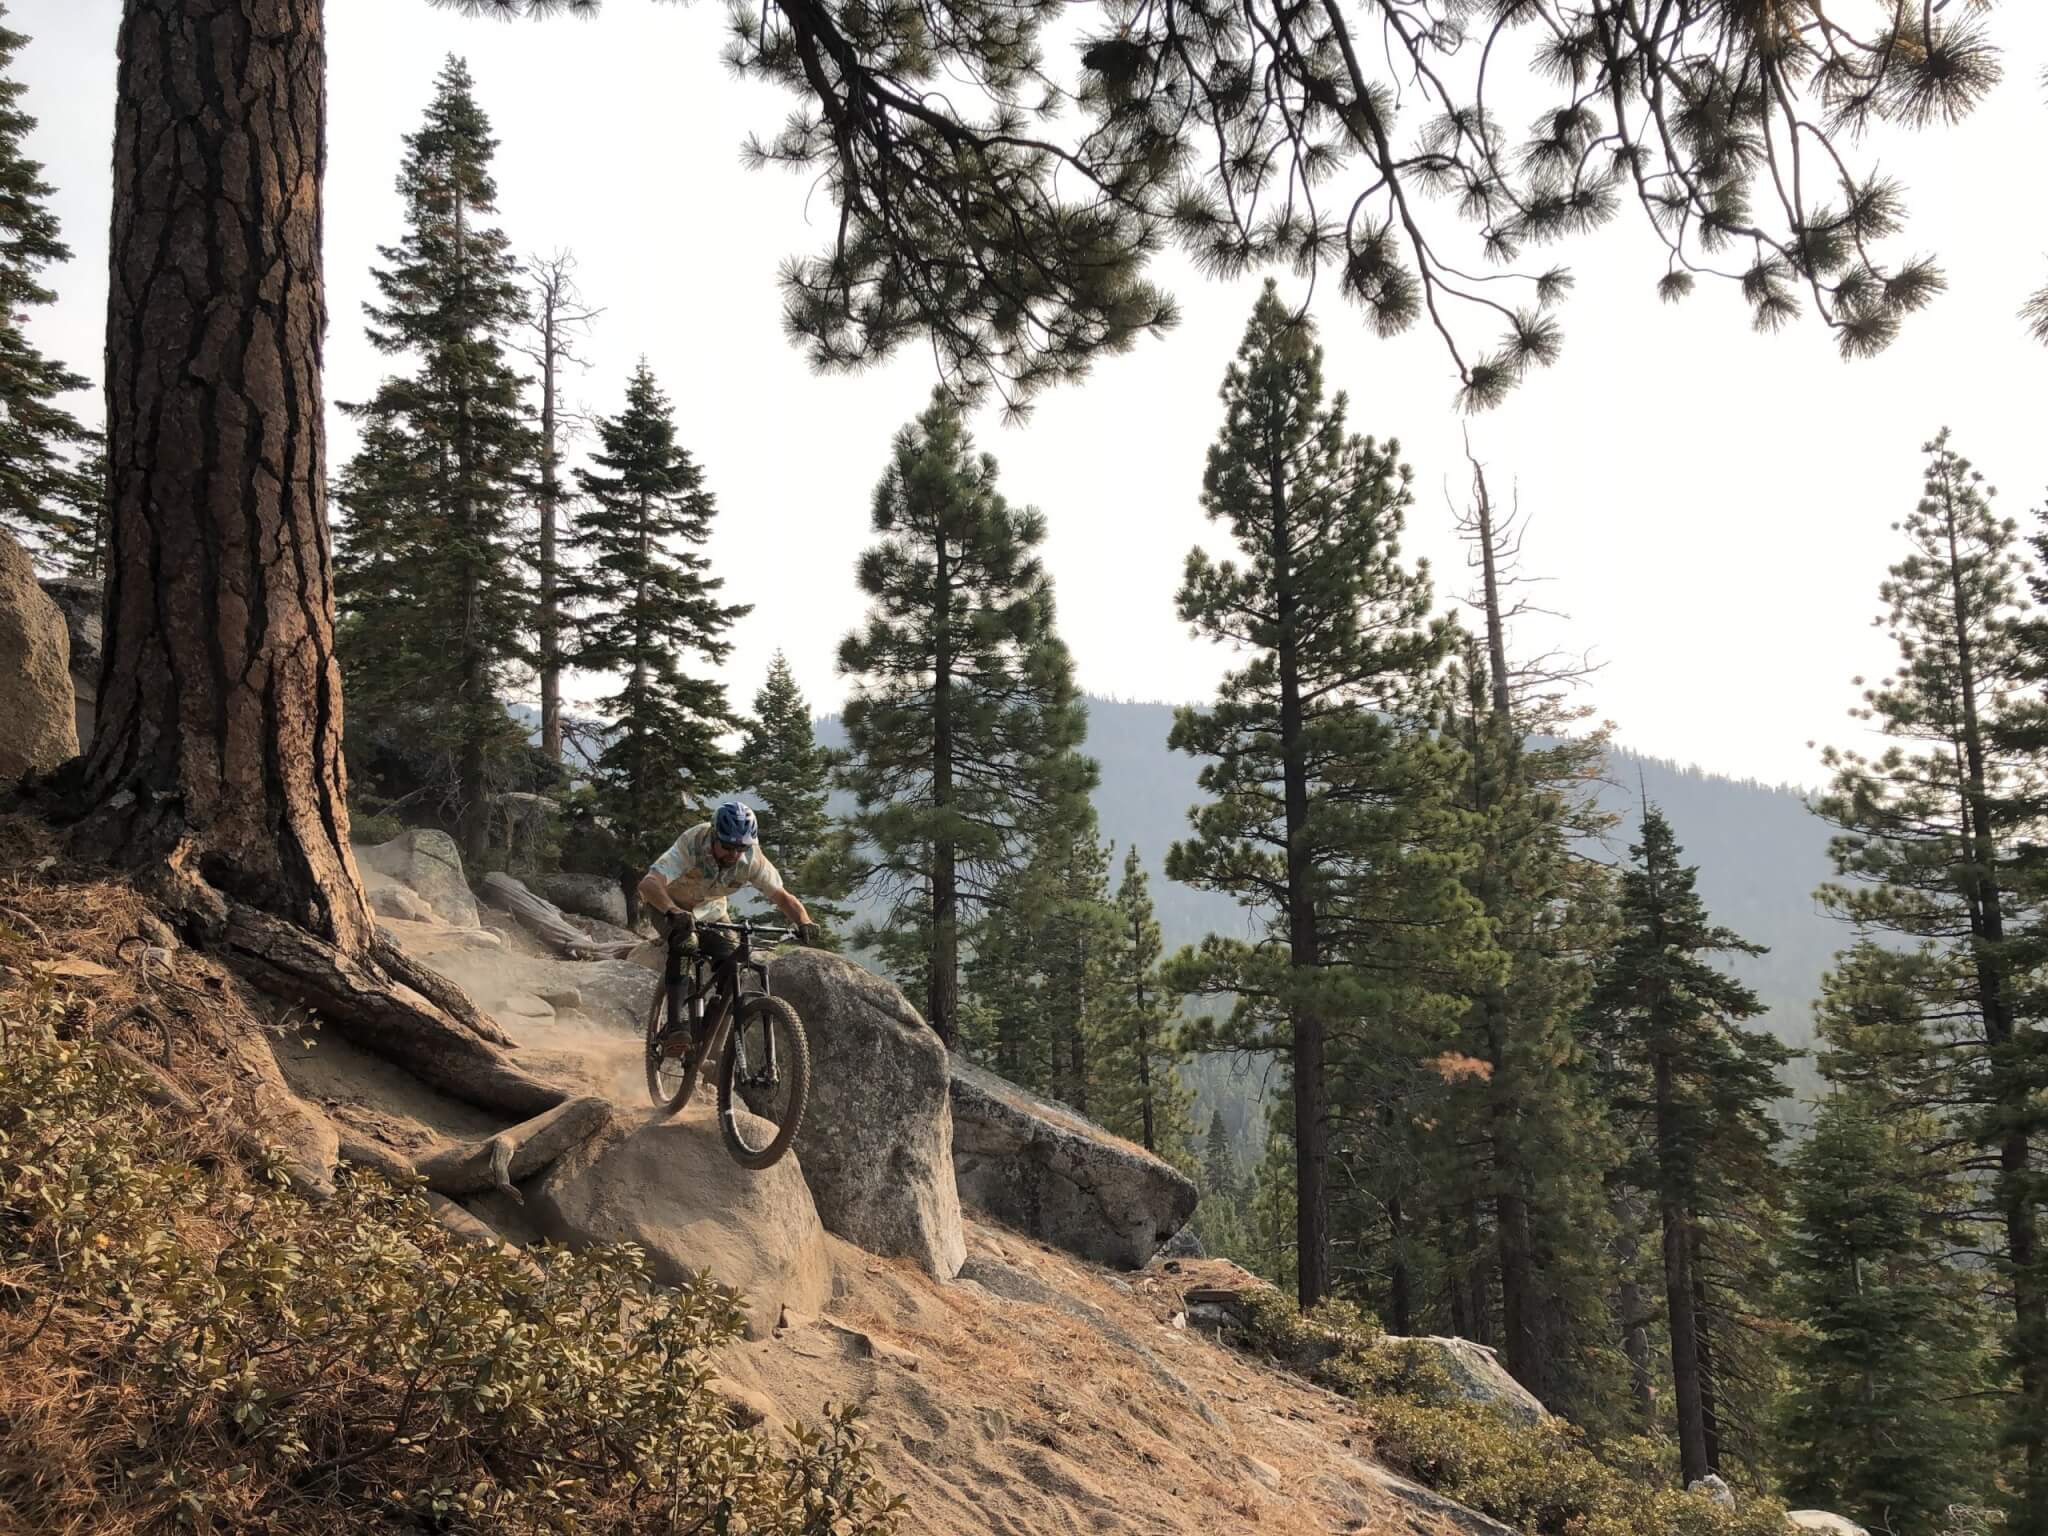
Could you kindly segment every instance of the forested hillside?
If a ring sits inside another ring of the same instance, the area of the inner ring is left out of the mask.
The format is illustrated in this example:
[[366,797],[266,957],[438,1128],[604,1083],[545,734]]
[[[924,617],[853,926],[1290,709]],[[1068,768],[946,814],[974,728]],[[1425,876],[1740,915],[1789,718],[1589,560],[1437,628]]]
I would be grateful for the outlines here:
[[[1679,840],[1699,865],[1699,891],[1711,915],[1770,952],[1731,958],[1730,969],[1755,988],[1769,1008],[1769,1027],[1784,1042],[1802,1048],[1811,1037],[1811,1006],[1832,954],[1847,941],[1842,923],[1821,910],[1812,894],[1827,876],[1827,827],[1811,814],[1799,790],[1733,779],[1617,749],[1612,755],[1601,802],[1622,818],[1600,856],[1611,862],[1625,862],[1628,842],[1637,835],[1641,794],[1664,810]],[[1168,881],[1162,867],[1167,847],[1187,834],[1187,809],[1201,797],[1196,786],[1197,760],[1166,747],[1174,711],[1171,705],[1089,697],[1086,752],[1100,763],[1101,781],[1093,796],[1105,839],[1121,851],[1135,844],[1152,879],[1152,897],[1168,949],[1195,942],[1209,932],[1248,936],[1246,916],[1229,898]],[[845,746],[843,726],[835,715],[816,721],[818,742],[833,749]],[[1810,1064],[1800,1061],[1786,1075],[1802,1097],[1815,1083]]]

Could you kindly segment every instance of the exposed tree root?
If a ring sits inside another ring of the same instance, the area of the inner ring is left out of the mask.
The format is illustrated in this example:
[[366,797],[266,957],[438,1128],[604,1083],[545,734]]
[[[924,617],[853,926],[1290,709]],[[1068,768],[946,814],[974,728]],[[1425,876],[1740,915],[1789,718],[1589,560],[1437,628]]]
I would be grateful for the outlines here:
[[549,1111],[487,1138],[449,1142],[418,1161],[417,1168],[431,1189],[452,1196],[497,1189],[524,1203],[515,1182],[531,1177],[569,1151],[603,1131],[613,1120],[612,1104],[601,1098],[589,1096],[564,1102]]
[[533,1076],[513,1065],[479,1027],[490,1028],[455,987],[437,978],[428,984],[439,997],[459,1000],[454,1013],[411,983],[424,972],[400,956],[395,978],[383,966],[388,944],[359,959],[294,924],[224,896],[173,858],[155,872],[153,894],[224,962],[269,995],[310,1010],[350,1043],[403,1067],[426,1084],[465,1103],[521,1120],[542,1114],[571,1096],[562,1087]]

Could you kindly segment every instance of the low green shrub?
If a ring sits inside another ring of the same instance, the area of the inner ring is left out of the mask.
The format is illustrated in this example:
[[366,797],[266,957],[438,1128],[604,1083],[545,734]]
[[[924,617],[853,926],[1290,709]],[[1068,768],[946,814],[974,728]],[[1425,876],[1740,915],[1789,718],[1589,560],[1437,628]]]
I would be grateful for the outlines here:
[[1386,1338],[1375,1319],[1347,1303],[1331,1302],[1305,1314],[1276,1291],[1261,1291],[1246,1299],[1240,1343],[1353,1400],[1366,1412],[1373,1452],[1383,1464],[1450,1499],[1537,1536],[1783,1536],[1787,1528],[1782,1507],[1751,1498],[1732,1510],[1678,1487],[1664,1449],[1643,1438],[1593,1449],[1578,1429],[1558,1418],[1527,1426],[1465,1396],[1426,1346]]
[[783,1450],[736,1425],[708,1384],[707,1352],[738,1333],[737,1298],[706,1280],[677,1292],[648,1286],[641,1256],[629,1247],[527,1257],[459,1244],[437,1223],[421,1193],[344,1175],[334,1198],[315,1207],[288,1190],[276,1168],[244,1168],[216,1127],[175,1122],[148,1105],[136,1071],[99,1045],[66,1037],[63,1007],[45,988],[0,1000],[0,1425],[0,1505],[33,1530],[193,1529],[293,1535],[352,1531],[628,1533],[682,1531],[754,1536],[885,1536],[901,1506],[876,1483],[850,1410]]

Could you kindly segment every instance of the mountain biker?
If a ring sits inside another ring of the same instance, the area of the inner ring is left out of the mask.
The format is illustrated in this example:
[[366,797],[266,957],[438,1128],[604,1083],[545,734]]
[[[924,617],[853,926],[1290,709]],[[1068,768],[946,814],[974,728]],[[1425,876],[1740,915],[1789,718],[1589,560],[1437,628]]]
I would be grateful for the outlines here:
[[801,900],[785,888],[778,872],[759,845],[758,824],[754,810],[736,799],[719,805],[712,820],[687,828],[655,862],[638,887],[639,899],[666,918],[671,935],[679,930],[686,943],[693,937],[701,937],[705,950],[724,959],[732,947],[724,934],[695,935],[696,922],[729,922],[728,895],[749,886],[773,904],[796,928],[802,944],[816,944],[819,931]]

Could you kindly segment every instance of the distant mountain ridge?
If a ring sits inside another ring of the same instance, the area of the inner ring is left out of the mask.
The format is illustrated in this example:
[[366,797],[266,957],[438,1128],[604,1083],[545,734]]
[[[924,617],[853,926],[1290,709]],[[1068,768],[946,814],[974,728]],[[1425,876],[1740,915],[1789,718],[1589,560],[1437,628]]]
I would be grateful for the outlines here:
[[[1827,851],[1830,829],[1810,811],[1800,790],[1737,780],[1616,748],[1598,798],[1621,819],[1607,841],[1606,857],[1622,864],[1641,821],[1636,786],[1668,816],[1690,862],[1699,868],[1698,889],[1715,921],[1770,949],[1763,957],[1734,957],[1729,970],[1755,988],[1769,1010],[1768,1027],[1789,1044],[1803,1048],[1811,1038],[1811,1005],[1834,952],[1848,941],[1843,925],[1820,910],[1813,891],[1832,874]],[[1104,839],[1121,851],[1134,842],[1152,878],[1152,893],[1168,948],[1198,941],[1206,933],[1250,934],[1249,918],[1230,898],[1167,881],[1161,868],[1167,847],[1187,834],[1187,810],[1200,799],[1195,758],[1166,748],[1175,706],[1090,698],[1086,752],[1100,763],[1101,782],[1094,797]],[[846,739],[840,717],[828,715],[813,722],[820,744],[843,748]],[[1815,1082],[1810,1063],[1796,1063],[1791,1075],[1797,1093],[1806,1093]]]
[[[1734,956],[1728,968],[1758,991],[1774,1034],[1798,1048],[1811,1040],[1811,1010],[1822,976],[1848,937],[1843,925],[1820,910],[1813,893],[1832,873],[1827,851],[1830,829],[1811,813],[1801,790],[1732,778],[1615,748],[1598,794],[1602,804],[1620,818],[1603,852],[1614,863],[1624,863],[1640,822],[1638,789],[1667,813],[1689,862],[1699,867],[1698,889],[1715,921],[1770,950],[1760,957]],[[1210,932],[1249,936],[1253,924],[1230,898],[1180,885],[1164,878],[1165,850],[1187,833],[1187,810],[1199,800],[1197,760],[1165,746],[1176,706],[1090,697],[1086,751],[1100,763],[1101,781],[1094,798],[1104,838],[1121,852],[1134,842],[1152,878],[1153,897],[1168,948],[1196,942]],[[839,749],[847,744],[842,720],[835,714],[813,721],[819,743]],[[1801,1062],[1789,1072],[1797,1096],[1809,1094],[1818,1082],[1810,1062]],[[588,765],[592,722],[579,721],[570,755]],[[537,738],[538,712],[517,704],[510,709]],[[851,804],[836,795],[833,809],[843,813]]]

